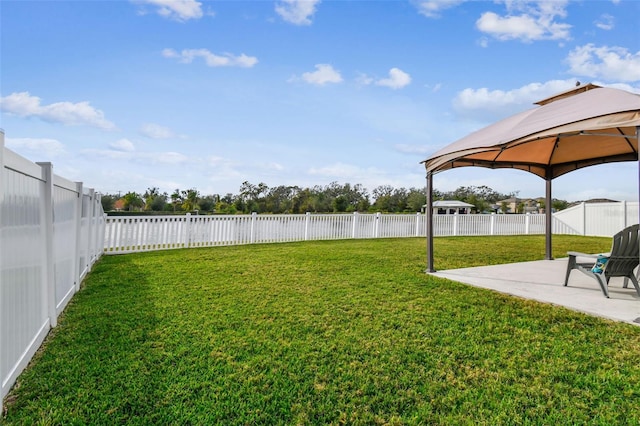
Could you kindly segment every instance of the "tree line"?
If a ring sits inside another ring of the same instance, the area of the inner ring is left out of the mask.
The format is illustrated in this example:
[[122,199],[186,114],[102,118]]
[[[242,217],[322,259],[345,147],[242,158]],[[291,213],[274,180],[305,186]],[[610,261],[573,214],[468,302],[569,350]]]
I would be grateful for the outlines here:
[[[284,186],[269,187],[264,183],[255,184],[245,181],[241,185],[237,194],[228,193],[223,196],[218,194],[202,195],[197,189],[175,190],[171,193],[162,192],[157,188],[148,188],[143,194],[128,192],[122,196],[118,194],[102,194],[102,205],[105,212],[112,211],[182,213],[189,212],[201,214],[220,214],[279,213],[302,214],[308,212],[319,213],[370,212],[399,213],[413,213],[422,211],[426,201],[426,188],[395,188],[389,185],[382,185],[375,188],[370,192],[360,184],[341,184],[333,182],[325,186],[316,185],[312,187]],[[495,211],[496,204],[502,200],[515,197],[518,191],[506,194],[500,193],[486,186],[467,186],[449,192],[433,191],[433,200],[457,200],[473,204],[475,213]],[[561,200],[554,200],[554,207],[560,210]]]

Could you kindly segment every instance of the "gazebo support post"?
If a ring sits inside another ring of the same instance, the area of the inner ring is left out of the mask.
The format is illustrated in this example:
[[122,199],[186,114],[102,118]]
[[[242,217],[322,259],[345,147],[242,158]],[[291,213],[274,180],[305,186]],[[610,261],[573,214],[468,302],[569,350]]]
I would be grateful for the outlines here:
[[427,172],[426,179],[426,204],[425,213],[426,227],[427,249],[427,266],[426,273],[435,272],[434,266],[433,247],[433,177],[431,172]]
[[[638,182],[639,200],[640,202],[640,126],[637,126],[636,129],[637,154],[638,156],[638,165],[639,177]],[[639,222],[637,223],[640,223],[640,208],[639,211],[639,219],[638,217]],[[640,246],[640,242],[639,240],[639,244]]]
[[553,260],[552,247],[552,222],[553,218],[552,213],[552,199],[551,195],[552,191],[552,180],[549,176],[546,180],[545,210],[545,233],[546,237],[545,248],[545,260]]

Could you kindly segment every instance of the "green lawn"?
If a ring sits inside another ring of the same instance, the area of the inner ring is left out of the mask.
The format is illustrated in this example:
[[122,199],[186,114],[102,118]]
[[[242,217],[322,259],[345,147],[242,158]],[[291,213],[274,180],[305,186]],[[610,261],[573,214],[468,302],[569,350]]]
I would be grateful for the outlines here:
[[[148,425],[407,424],[477,425],[638,424],[640,420],[640,327],[618,323],[425,275],[425,240],[412,238],[310,242],[180,250],[102,257],[62,316],[58,325],[5,401],[4,424]],[[442,269],[543,259],[544,236],[510,237],[435,238],[435,266]],[[609,250],[610,238],[554,236],[554,255],[561,258],[569,250],[596,252]]]

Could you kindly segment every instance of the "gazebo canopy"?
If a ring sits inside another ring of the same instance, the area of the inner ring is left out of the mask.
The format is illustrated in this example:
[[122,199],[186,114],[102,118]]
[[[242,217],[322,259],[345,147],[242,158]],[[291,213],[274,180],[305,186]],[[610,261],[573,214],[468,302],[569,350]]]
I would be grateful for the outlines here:
[[[640,95],[617,89],[600,87],[592,84],[585,84],[537,102],[539,106],[516,114],[477,131],[447,146],[423,161],[427,174],[427,211],[431,211],[432,174],[455,168],[473,166],[491,168],[509,168],[523,170],[541,177],[546,180],[546,235],[547,239],[546,256],[551,260],[551,180],[574,170],[598,164],[626,161],[638,161],[638,142],[640,131]],[[428,251],[428,271],[433,271],[433,227],[432,218],[428,216],[427,225]]]
[[640,125],[640,95],[613,88],[604,88],[589,84],[538,102],[541,106],[514,115],[468,135],[437,152],[423,162],[429,174],[458,167],[473,166],[492,168],[511,168],[525,170],[546,179],[552,179],[574,170],[592,165],[623,161],[634,161],[638,159],[638,141],[636,137],[636,127]]

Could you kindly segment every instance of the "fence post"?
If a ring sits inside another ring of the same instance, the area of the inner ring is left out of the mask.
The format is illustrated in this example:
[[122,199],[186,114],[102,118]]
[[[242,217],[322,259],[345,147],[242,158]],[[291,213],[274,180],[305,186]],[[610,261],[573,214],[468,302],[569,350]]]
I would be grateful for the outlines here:
[[310,218],[311,213],[310,212],[306,212],[305,217],[305,224],[304,235],[304,239],[306,242],[309,238],[309,234]]
[[188,248],[190,247],[191,237],[190,232],[191,234],[191,213],[186,213],[185,220],[185,247]]
[[87,273],[91,267],[93,263],[92,257],[93,237],[93,225],[94,205],[93,201],[94,197],[94,189],[89,188],[88,195],[87,230],[86,260]]
[[356,237],[356,229],[358,216],[358,212],[353,212],[352,231],[352,238],[355,239]]
[[74,273],[75,290],[76,292],[80,290],[80,258],[81,252],[80,248],[81,242],[82,218],[83,190],[83,182],[76,182],[76,190],[78,194],[78,198],[76,203],[75,222],[75,228],[76,236],[75,240]]
[[374,238],[378,238],[379,234],[379,226],[381,215],[380,211],[379,213],[378,211],[376,214],[376,219],[374,229]]
[[250,243],[254,243],[255,241],[255,227],[257,216],[257,212],[252,212],[251,215],[250,237]]
[[54,221],[53,208],[53,175],[52,164],[49,162],[38,162],[42,172],[43,190],[40,207],[41,211],[40,215],[41,219],[42,238],[42,259],[43,263],[42,286],[46,302],[48,315],[51,327],[57,327],[56,296],[54,269],[53,242],[53,225]]
[[456,211],[453,216],[453,236],[457,236],[458,234],[458,212]]
[[525,234],[528,235],[530,231],[530,214],[528,211],[525,216]]
[[419,229],[420,225],[421,214],[422,213],[418,212],[416,214],[416,230],[415,235],[416,237],[420,236],[420,232],[419,234],[420,228]]
[[587,235],[587,220],[586,207],[586,203],[584,202],[581,203],[582,215],[582,235],[585,236]]
[[[4,364],[4,341],[5,336],[2,332],[4,329],[2,318],[0,314],[0,413],[3,413],[3,399],[4,395],[2,383],[5,381],[4,372],[2,368]],[[0,212],[4,207],[4,183],[5,179],[4,156],[4,132],[0,128],[0,205]],[[2,280],[3,273],[2,268],[2,244],[0,244],[0,306],[3,306],[3,290],[4,286]],[[0,220],[0,236],[2,233],[2,223]]]
[[495,232],[495,225],[496,213],[494,212],[492,212],[490,218],[490,235],[492,235],[493,236]]
[[101,238],[99,232],[101,228],[100,225],[100,218],[99,214],[101,210],[101,197],[100,192],[94,191],[93,210],[93,218],[92,218],[94,225],[93,230],[94,234],[93,245],[93,250],[94,254],[92,264],[96,262],[99,258],[101,253],[102,247],[100,247]]
[[623,218],[622,229],[626,228],[627,226],[627,204],[626,200],[623,200],[622,203],[622,208]]

